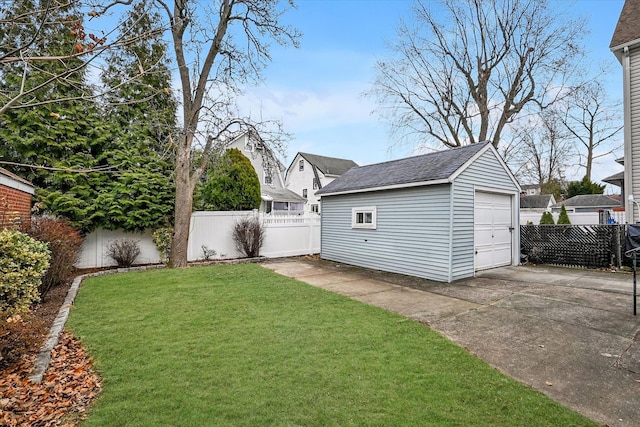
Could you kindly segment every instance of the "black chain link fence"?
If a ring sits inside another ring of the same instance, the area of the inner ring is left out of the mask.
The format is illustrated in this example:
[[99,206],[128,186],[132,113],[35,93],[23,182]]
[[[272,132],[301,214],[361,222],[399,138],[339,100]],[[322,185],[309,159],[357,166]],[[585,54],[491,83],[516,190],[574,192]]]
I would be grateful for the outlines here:
[[521,251],[523,261],[539,264],[549,264],[576,267],[603,268],[615,267],[619,268],[623,265],[628,265],[629,259],[624,256],[625,248],[625,225],[520,225]]

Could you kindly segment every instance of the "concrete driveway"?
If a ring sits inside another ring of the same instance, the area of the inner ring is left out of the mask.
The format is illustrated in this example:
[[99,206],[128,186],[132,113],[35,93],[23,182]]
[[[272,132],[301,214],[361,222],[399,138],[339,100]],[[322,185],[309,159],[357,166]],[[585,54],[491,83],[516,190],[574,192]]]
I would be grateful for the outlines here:
[[640,426],[640,352],[637,340],[640,334],[640,316],[633,317],[632,294],[632,275],[626,274],[545,267],[507,267],[484,271],[474,278],[446,284],[401,275],[375,271],[317,259],[296,258],[267,261],[264,266],[281,274],[400,314],[424,323],[470,351],[504,373],[542,392],[557,401],[600,423],[610,426]]

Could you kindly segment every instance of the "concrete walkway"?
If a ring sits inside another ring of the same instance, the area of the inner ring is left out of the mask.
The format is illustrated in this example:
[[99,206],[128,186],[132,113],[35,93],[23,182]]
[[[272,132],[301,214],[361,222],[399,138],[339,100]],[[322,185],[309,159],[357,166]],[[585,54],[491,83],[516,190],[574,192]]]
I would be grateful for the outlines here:
[[297,258],[269,261],[262,265],[281,274],[400,314],[428,325],[506,374],[542,392],[550,397],[600,423],[610,426],[640,426],[640,352],[637,340],[640,334],[640,315],[634,318],[632,303],[632,278],[630,274],[601,272],[544,267],[508,267],[481,272],[476,278],[445,284],[412,277],[364,269],[322,260]]

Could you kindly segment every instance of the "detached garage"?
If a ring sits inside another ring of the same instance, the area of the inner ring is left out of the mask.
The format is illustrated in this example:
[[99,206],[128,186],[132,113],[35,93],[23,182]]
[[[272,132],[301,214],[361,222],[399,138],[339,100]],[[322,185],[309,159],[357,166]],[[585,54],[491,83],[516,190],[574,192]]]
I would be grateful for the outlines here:
[[488,142],[399,160],[353,168],[315,194],[321,196],[322,211],[321,226],[321,258],[379,270],[416,276],[438,281],[448,282],[472,276],[479,270],[508,265],[517,265],[519,261],[518,205],[520,189],[516,180],[492,145]]

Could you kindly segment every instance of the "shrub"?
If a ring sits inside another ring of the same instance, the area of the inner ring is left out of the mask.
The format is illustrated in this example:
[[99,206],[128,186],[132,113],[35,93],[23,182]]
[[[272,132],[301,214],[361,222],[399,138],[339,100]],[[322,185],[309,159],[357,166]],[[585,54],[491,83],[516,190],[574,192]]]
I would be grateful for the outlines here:
[[3,318],[28,311],[31,304],[39,300],[38,288],[41,283],[42,278],[49,266],[50,256],[46,243],[39,242],[25,234],[15,230],[1,230],[0,235],[0,312]]
[[167,263],[169,258],[171,247],[172,234],[173,232],[172,228],[164,227],[165,228],[160,228],[154,231],[152,235],[152,239],[157,249],[160,253],[160,261],[163,263]]
[[71,226],[68,222],[51,218],[33,218],[30,227],[25,230],[30,236],[39,241],[47,243],[51,258],[50,266],[43,278],[39,289],[40,297],[43,298],[53,287],[65,284],[72,280],[75,270],[74,266],[78,260],[82,243],[82,238],[78,230]]
[[141,252],[139,245],[139,241],[127,238],[122,238],[110,242],[107,248],[107,255],[115,261],[118,267],[125,268],[129,268],[134,264]]
[[214,249],[209,249],[207,245],[202,245],[201,248],[203,253],[203,257],[205,260],[209,260],[217,255],[217,251]]
[[571,224],[568,214],[566,210],[565,205],[562,205],[557,224]]
[[262,223],[256,217],[248,217],[250,218],[245,218],[236,223],[232,232],[232,237],[239,252],[243,253],[248,257],[258,257],[260,249],[264,241],[266,231]]
[[555,223],[552,214],[549,212],[544,212],[542,215],[540,222],[540,225],[554,225]]

